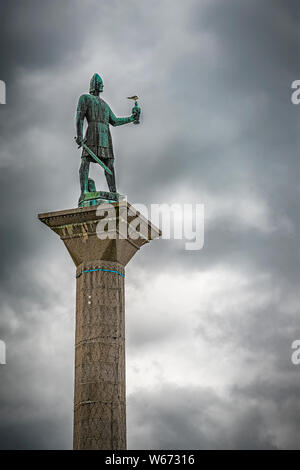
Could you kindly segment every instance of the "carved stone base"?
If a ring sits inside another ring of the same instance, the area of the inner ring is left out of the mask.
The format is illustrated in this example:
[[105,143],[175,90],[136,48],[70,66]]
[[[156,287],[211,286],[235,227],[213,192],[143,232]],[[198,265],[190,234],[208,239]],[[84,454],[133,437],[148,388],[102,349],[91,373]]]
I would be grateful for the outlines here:
[[119,201],[119,194],[117,193],[101,191],[94,191],[92,192],[87,192],[82,196],[84,197],[81,196],[79,200],[78,207],[87,207],[97,205],[101,203],[114,203]]

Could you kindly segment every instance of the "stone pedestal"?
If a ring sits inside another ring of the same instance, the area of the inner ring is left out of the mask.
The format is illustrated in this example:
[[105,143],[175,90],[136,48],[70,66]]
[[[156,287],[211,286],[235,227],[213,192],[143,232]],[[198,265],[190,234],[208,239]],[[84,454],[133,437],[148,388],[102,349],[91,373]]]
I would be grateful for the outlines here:
[[[76,266],[76,315],[75,360],[74,425],[74,449],[90,449],[119,450],[126,449],[126,406],[125,383],[125,315],[124,294],[125,266],[141,246],[160,235],[160,231],[141,215],[133,213],[131,205],[123,201],[118,203],[101,206],[101,214],[96,206],[39,214],[39,219],[57,233],[63,241]],[[140,230],[145,236],[137,238],[130,230],[130,223],[138,218]],[[103,223],[104,219],[108,221],[108,233]]]

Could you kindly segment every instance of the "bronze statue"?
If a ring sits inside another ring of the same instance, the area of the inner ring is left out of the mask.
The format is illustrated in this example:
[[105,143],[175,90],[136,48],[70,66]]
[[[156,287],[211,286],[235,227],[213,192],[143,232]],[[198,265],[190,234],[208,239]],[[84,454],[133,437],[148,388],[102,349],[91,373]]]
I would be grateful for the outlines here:
[[[77,134],[76,141],[79,147],[83,147],[81,164],[79,172],[80,178],[81,194],[79,200],[79,206],[92,204],[83,204],[88,197],[89,193],[96,191],[94,181],[88,178],[89,172],[89,167],[91,162],[98,162],[104,169],[106,178],[110,193],[107,199],[111,199],[116,200],[117,195],[114,168],[114,156],[112,142],[109,125],[118,126],[132,122],[138,124],[141,111],[136,101],[137,97],[129,97],[135,99],[135,105],[132,111],[132,116],[121,118],[116,117],[106,102],[100,98],[100,94],[103,90],[103,81],[99,75],[95,73],[90,82],[90,89],[89,94],[84,94],[80,96],[77,109],[76,120],[76,124]],[[88,123],[86,134],[83,140],[83,126],[85,117]],[[101,192],[103,197],[105,193]]]

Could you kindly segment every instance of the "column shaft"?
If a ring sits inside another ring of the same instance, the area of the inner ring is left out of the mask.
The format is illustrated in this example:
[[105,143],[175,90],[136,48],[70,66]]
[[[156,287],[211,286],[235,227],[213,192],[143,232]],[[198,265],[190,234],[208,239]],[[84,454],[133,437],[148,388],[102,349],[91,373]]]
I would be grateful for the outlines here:
[[126,449],[126,411],[125,388],[125,325],[124,286],[124,268],[119,262],[95,261],[81,263],[77,269],[76,314],[75,363],[74,431],[74,449],[96,449],[113,450]]

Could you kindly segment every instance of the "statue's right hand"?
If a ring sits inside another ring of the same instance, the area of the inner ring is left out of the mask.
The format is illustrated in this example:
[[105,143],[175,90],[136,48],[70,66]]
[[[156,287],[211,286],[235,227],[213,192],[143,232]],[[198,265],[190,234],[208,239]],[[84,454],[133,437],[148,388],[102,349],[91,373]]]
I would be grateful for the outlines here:
[[75,138],[77,145],[78,143],[79,149],[82,145],[83,139],[81,136],[77,136],[76,139]]
[[135,105],[132,109],[132,115],[138,118],[141,112],[141,108],[139,106]]

